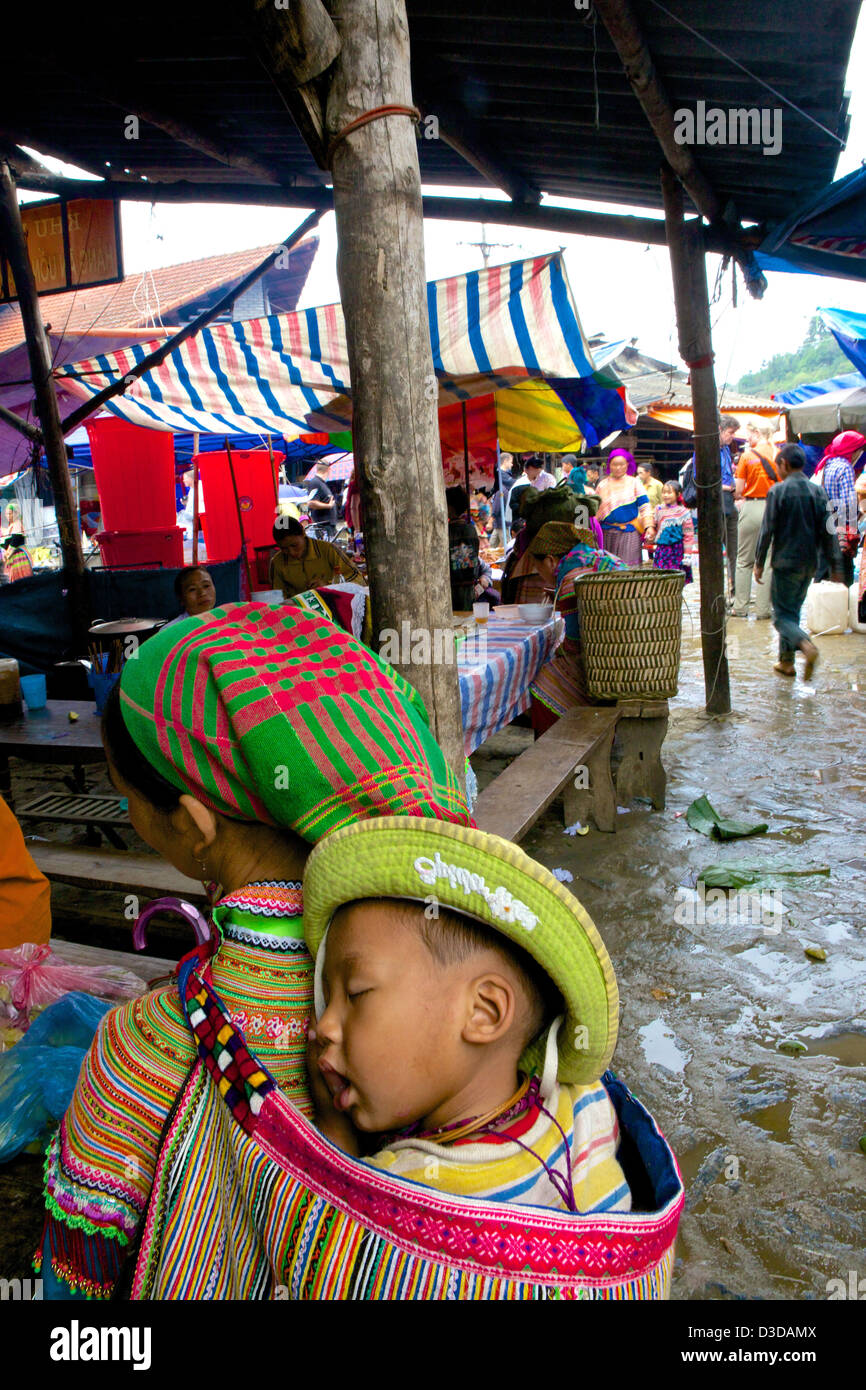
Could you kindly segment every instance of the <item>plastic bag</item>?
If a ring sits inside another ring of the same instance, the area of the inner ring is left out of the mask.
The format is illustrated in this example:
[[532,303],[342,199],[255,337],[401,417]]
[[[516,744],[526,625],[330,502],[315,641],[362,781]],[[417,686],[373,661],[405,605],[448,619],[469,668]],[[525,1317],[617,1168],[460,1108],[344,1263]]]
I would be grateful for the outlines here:
[[72,992],[50,1006],[35,1020],[16,1046],[0,1055],[0,1162],[7,1162],[29,1144],[44,1140],[56,1126],[69,1105],[83,1061],[100,1021],[113,1005],[86,993]]
[[0,983],[8,988],[12,1017],[5,1021],[25,1029],[36,1014],[71,991],[79,991],[109,999],[132,999],[145,992],[148,986],[134,973],[114,967],[72,965],[53,953],[48,945],[27,943],[12,949],[0,951]]

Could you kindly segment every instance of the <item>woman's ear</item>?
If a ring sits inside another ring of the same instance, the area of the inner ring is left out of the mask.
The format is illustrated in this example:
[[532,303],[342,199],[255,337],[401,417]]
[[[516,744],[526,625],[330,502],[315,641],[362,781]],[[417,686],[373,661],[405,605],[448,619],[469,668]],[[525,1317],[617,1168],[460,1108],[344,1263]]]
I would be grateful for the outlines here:
[[465,1043],[486,1044],[500,1040],[510,1029],[514,1021],[516,1010],[515,988],[505,975],[498,974],[486,974],[471,981],[468,1013],[461,1035]]
[[215,813],[201,802],[189,794],[182,794],[179,804],[191,824],[191,829],[196,838],[196,842],[192,847],[193,854],[197,856],[215,842],[218,827]]

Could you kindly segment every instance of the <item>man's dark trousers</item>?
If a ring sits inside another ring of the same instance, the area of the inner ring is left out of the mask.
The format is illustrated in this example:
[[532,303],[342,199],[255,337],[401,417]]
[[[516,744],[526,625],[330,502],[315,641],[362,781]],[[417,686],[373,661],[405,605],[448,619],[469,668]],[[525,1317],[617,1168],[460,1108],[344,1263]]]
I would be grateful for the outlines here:
[[778,569],[774,567],[772,572],[771,597],[775,626],[779,634],[779,658],[782,662],[793,663],[795,653],[803,642],[811,640],[808,635],[800,626],[801,609],[814,574],[814,569]]

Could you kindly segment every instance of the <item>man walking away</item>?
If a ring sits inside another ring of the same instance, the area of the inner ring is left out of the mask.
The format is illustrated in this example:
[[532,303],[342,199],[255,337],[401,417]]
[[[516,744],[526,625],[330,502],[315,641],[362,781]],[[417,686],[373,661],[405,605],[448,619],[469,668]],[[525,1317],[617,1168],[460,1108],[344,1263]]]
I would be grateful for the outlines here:
[[[733,617],[746,619],[748,614],[757,544],[763,520],[768,492],[780,479],[773,461],[774,452],[770,443],[771,427],[749,424],[746,431],[749,446],[743,453],[738,464],[735,485],[735,497],[741,504],[738,523],[737,560],[735,579],[735,599]],[[770,619],[770,563],[765,566],[765,583],[756,589],[757,619]]]
[[819,558],[823,556],[834,579],[841,579],[841,556],[828,498],[823,490],[804,476],[805,454],[800,446],[786,443],[777,453],[775,465],[783,480],[770,491],[757,544],[754,576],[758,585],[764,584],[764,566],[771,544],[774,550],[771,595],[775,625],[779,634],[779,660],[773,668],[778,674],[795,677],[794,655],[798,648],[805,656],[804,680],[810,680],[818,657],[818,650],[800,625],[800,614],[809,584],[815,574]]

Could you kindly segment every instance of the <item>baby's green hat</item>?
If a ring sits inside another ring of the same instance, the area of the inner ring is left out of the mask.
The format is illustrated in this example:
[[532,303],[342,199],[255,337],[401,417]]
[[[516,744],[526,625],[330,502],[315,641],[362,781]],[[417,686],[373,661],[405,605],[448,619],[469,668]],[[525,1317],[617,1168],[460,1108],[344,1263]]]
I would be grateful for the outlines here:
[[[547,870],[510,842],[470,827],[403,817],[389,817],[359,822],[324,837],[309,856],[304,877],[304,929],[310,953],[316,958],[332,919],[341,906],[357,899],[388,898],[440,904],[503,934],[527,952],[545,970],[563,997],[565,1018],[558,1031],[558,1080],[568,1083],[588,1083],[599,1079],[613,1055],[618,1025],[618,992],[612,963],[595,926],[577,899]],[[538,1037],[527,1048],[520,1062],[524,1072],[540,1072],[544,1063],[544,1040]],[[317,977],[321,977],[322,961],[317,961]]]

